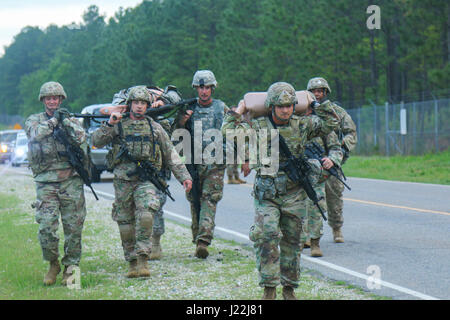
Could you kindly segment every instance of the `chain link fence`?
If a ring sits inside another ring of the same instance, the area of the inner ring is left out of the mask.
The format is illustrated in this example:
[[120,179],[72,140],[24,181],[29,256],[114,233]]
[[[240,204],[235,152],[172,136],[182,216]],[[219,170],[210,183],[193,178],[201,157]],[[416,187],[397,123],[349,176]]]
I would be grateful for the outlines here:
[[[435,100],[395,104],[375,105],[351,109],[347,109],[357,127],[358,141],[354,154],[363,155],[419,155],[431,152],[439,152],[448,149],[450,145],[450,99]],[[11,127],[18,123],[23,127],[24,123],[24,118],[18,115],[0,115],[0,124]]]
[[346,110],[351,116],[357,127],[358,143],[354,152],[355,154],[364,155],[371,155],[376,154],[388,156],[395,155],[421,155],[426,153],[443,151],[449,148],[450,142],[450,99],[435,100],[394,104],[376,105]]

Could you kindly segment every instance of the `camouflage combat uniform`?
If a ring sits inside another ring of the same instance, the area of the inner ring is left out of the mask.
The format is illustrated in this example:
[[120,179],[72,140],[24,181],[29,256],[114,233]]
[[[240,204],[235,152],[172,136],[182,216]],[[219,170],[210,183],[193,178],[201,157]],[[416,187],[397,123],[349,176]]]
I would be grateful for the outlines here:
[[[213,238],[215,223],[215,218],[217,203],[222,199],[224,183],[223,181],[225,168],[225,164],[217,164],[195,164],[198,173],[201,193],[200,198],[200,209],[199,222],[193,203],[192,192],[185,194],[190,203],[192,222],[191,227],[194,244],[201,240],[209,245]],[[194,105],[194,112],[186,124],[185,128],[194,128],[194,123],[201,123],[202,127],[202,138],[205,131],[212,129],[216,129],[220,131],[222,124],[224,115],[228,108],[221,100],[213,99],[211,104],[207,106],[203,106],[198,103]],[[184,113],[180,112],[174,122],[174,129],[183,128],[179,124],[179,120]],[[209,142],[203,141],[202,150],[195,150],[195,152],[202,152]],[[189,129],[191,135],[196,136],[193,130]],[[195,155],[190,158],[194,161]]]
[[[343,197],[344,185],[333,176],[330,176],[325,183],[325,191],[328,210],[328,224],[334,229],[338,229],[342,227],[344,221],[343,214]],[[341,144],[344,154],[342,165],[343,165],[348,157],[348,154],[356,147],[357,139],[356,126],[351,117],[345,110],[345,109],[333,103],[332,104],[334,109],[340,120],[339,123],[339,127],[335,131]]]
[[[301,187],[289,179],[285,173],[279,169],[271,174],[263,173],[263,165],[258,162],[257,164],[250,164],[250,168],[256,169],[256,175],[253,192],[255,212],[254,224],[250,230],[249,238],[254,244],[256,255],[256,262],[260,277],[259,286],[268,288],[275,287],[281,283],[284,287],[297,288],[300,274],[300,241],[303,221],[306,215],[308,202],[306,193]],[[302,117],[293,115],[286,126],[278,126],[278,131],[284,138],[294,156],[298,156],[303,153],[304,147],[308,140],[319,135],[326,135],[335,127],[337,122],[332,113],[332,109],[326,103],[316,110],[318,116]],[[231,111],[226,114],[222,128],[222,132],[225,136],[227,129],[252,129],[257,131],[258,140],[265,139],[270,151],[270,131],[273,127],[269,120],[269,116],[260,117],[251,120],[251,124],[244,122],[239,114]],[[280,155],[280,165],[287,161]],[[260,136],[263,130],[267,130],[267,136]],[[296,93],[292,87],[294,97]],[[246,160],[250,159],[247,153]],[[261,141],[257,141],[260,146]]]
[[[149,93],[155,98],[154,92],[157,92],[161,95],[157,98],[161,100],[166,104],[170,103],[173,104],[181,101],[181,97],[178,91],[175,86],[169,85],[164,90],[160,88],[151,86],[147,86]],[[152,237],[158,237],[162,236],[165,232],[164,213],[163,208],[167,200],[167,196],[165,193],[161,193],[161,206],[159,210],[155,213],[154,218],[153,226]],[[125,104],[130,92],[134,88],[142,86],[135,86],[125,89],[121,90],[115,94],[114,93],[112,104],[115,105],[121,105]],[[163,128],[170,137],[171,131],[171,123],[169,119],[164,119],[160,120],[156,120]],[[165,179],[168,180],[170,179],[170,169],[164,166],[162,170],[166,173]]]
[[137,256],[149,256],[151,248],[151,238],[154,215],[160,210],[165,198],[162,192],[155,187],[150,181],[140,181],[136,175],[127,175],[136,169],[135,163],[127,159],[116,158],[123,140],[131,155],[140,161],[148,160],[160,171],[164,163],[173,172],[178,181],[182,182],[191,178],[164,129],[159,124],[149,117],[139,120],[125,119],[112,127],[105,123],[93,133],[92,138],[93,144],[99,148],[111,142],[113,147],[108,156],[109,164],[113,168],[114,178],[115,200],[113,204],[112,219],[118,223],[125,259],[130,262],[136,260]]
[[[323,234],[323,225],[322,216],[319,209],[317,207],[311,200],[308,200],[307,214],[303,224],[303,228],[301,241],[304,243],[309,239],[320,239]],[[314,142],[320,145],[326,152],[321,156],[331,158],[335,166],[340,167],[343,155],[341,150],[340,143],[336,134],[333,132],[325,137],[317,137],[308,142],[308,144]],[[330,176],[324,168],[323,176],[319,180],[315,190],[317,194],[320,198],[325,198],[325,184]],[[323,207],[324,211],[327,210],[326,206]]]
[[[70,165],[67,156],[63,155],[66,150],[65,146],[56,141],[52,136],[55,118],[51,118],[44,112],[32,115],[26,120],[25,128],[29,141],[28,157],[36,186],[37,200],[35,204],[36,212],[36,220],[39,225],[38,237],[42,250],[44,259],[48,261],[58,260],[59,255],[58,248],[59,238],[57,234],[60,214],[64,232],[64,256],[61,262],[64,266],[78,265],[80,261],[82,252],[82,231],[86,213],[84,192],[82,180]],[[75,118],[65,118],[62,124],[68,134],[69,138],[76,144],[87,147],[85,131]]]

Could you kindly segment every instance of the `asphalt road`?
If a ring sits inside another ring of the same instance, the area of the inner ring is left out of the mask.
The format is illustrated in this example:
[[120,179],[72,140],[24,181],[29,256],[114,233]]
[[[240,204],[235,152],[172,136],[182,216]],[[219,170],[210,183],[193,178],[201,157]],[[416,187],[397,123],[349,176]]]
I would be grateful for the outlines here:
[[[302,267],[310,269],[327,278],[346,282],[376,294],[404,300],[417,299],[450,299],[450,186],[353,178],[348,178],[348,183],[353,190],[344,192],[344,221],[343,233],[346,241],[341,244],[333,243],[331,229],[325,222],[321,246],[324,256],[320,258],[309,257],[309,249],[305,249],[302,255]],[[253,221],[253,199],[250,194],[253,181],[252,175],[245,185],[225,185],[223,199],[219,202],[216,218],[216,237],[235,240],[251,246],[247,233]],[[190,225],[189,207],[180,184],[172,178],[170,182],[170,189],[176,201],[168,200],[165,206],[165,217]],[[102,174],[102,183],[92,184],[99,195],[110,197],[114,194],[110,174]]]

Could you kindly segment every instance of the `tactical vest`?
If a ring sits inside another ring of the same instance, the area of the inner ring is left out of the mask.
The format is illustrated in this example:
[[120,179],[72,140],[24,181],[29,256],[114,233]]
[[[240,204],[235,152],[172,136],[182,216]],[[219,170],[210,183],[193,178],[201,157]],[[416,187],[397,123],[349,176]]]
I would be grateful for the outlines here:
[[112,169],[113,168],[120,163],[124,161],[122,158],[117,158],[122,143],[125,144],[131,156],[138,160],[145,160],[149,161],[159,170],[161,170],[162,164],[162,157],[160,144],[156,137],[151,118],[147,117],[142,120],[137,120],[127,119],[119,122],[118,126],[120,139],[116,139],[113,141],[112,148],[107,155],[108,167]]
[[[66,151],[65,146],[54,139],[51,134],[40,141],[36,141],[32,138],[28,143],[28,158],[33,175],[35,176],[45,171],[58,170],[72,168],[67,157],[63,155]],[[37,117],[36,121],[40,123],[48,121],[49,119],[45,112],[35,115]]]
[[[207,107],[202,107],[197,104],[193,114],[189,119],[191,128],[194,128],[195,121],[202,121],[202,131],[204,132],[209,129],[216,129],[220,131],[223,121],[225,111],[225,107],[224,103],[219,100],[213,99],[211,106]],[[204,149],[209,143],[208,141],[203,141],[202,148]]]
[[[294,189],[298,185],[290,180],[284,171],[280,169],[276,174],[266,175],[262,175],[260,167],[256,168],[257,174],[253,191],[253,195],[260,200],[264,199],[269,200],[274,199],[278,196],[286,194],[288,190]],[[302,130],[301,125],[301,118],[295,115],[293,115],[289,122],[289,124],[285,126],[278,126],[279,133],[283,136],[292,154],[297,157],[303,153],[303,144],[307,139],[306,134],[306,130]],[[270,130],[274,128],[267,117],[260,117],[255,119],[257,130],[267,130],[267,135],[264,136],[258,131],[259,146],[262,143],[267,143],[268,150],[267,152],[270,157],[271,147],[271,135]],[[280,151],[279,156],[279,165],[281,165],[287,161]],[[261,141],[262,139],[266,141]]]
[[[294,156],[298,156],[303,153],[304,149],[303,142],[307,140],[306,132],[305,130],[301,130],[300,126],[301,118],[295,115],[293,115],[289,122],[289,125],[283,126],[278,126],[279,133],[283,136],[291,152]],[[270,141],[271,139],[270,130],[274,128],[270,121],[267,117],[262,117],[255,119],[257,122],[258,130],[263,129],[267,130],[267,134],[265,137],[261,136],[257,137],[260,139],[266,139],[267,144],[269,147],[269,153],[270,151]],[[280,163],[285,161],[284,157],[280,152]]]

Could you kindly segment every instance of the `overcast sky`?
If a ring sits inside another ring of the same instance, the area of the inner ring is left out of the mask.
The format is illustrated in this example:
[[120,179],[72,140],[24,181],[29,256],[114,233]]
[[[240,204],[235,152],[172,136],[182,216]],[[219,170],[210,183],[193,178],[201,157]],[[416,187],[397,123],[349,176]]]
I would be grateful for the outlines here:
[[4,52],[4,46],[8,46],[13,42],[13,37],[19,33],[23,27],[30,26],[38,26],[43,29],[51,24],[55,24],[59,26],[71,24],[72,22],[79,23],[82,21],[82,15],[90,5],[98,5],[100,14],[105,15],[109,18],[121,7],[126,8],[134,7],[144,0],[0,0],[0,58]]

